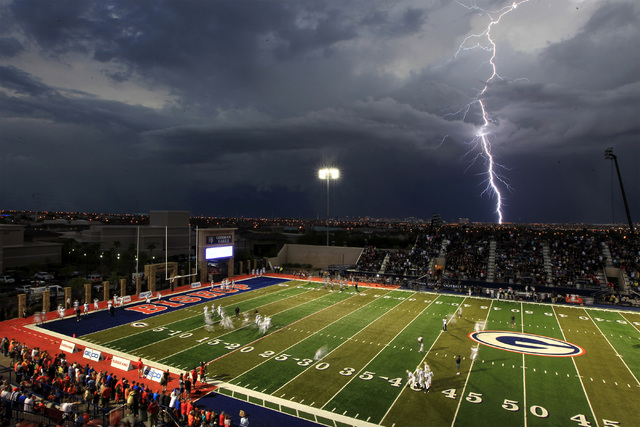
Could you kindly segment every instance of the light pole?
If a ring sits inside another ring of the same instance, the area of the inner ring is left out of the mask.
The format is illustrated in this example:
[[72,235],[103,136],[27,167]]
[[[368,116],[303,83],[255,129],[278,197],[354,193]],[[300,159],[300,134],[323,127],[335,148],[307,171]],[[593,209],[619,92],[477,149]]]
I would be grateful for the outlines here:
[[617,156],[613,152],[613,148],[611,147],[605,150],[605,154],[604,156],[605,160],[613,160],[614,162],[620,187],[624,204],[629,225],[631,237],[635,235],[634,230],[633,223],[631,218],[629,209],[623,184],[617,160]]
[[335,168],[323,168],[318,171],[318,175],[321,180],[326,180],[327,184],[327,203],[326,226],[327,239],[326,241],[327,246],[329,246],[329,219],[330,209],[329,211],[330,203],[329,193],[330,189],[330,182],[332,179],[336,181],[339,177],[339,170]]

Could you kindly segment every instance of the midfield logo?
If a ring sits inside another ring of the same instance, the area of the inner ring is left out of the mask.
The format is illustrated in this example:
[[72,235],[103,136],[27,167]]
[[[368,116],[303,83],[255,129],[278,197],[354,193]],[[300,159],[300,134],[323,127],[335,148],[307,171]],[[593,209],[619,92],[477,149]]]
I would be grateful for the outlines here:
[[504,331],[481,331],[469,333],[469,338],[477,342],[487,346],[513,352],[531,355],[535,355],[553,357],[572,357],[584,355],[585,350],[580,347],[565,341],[553,338],[532,334]]

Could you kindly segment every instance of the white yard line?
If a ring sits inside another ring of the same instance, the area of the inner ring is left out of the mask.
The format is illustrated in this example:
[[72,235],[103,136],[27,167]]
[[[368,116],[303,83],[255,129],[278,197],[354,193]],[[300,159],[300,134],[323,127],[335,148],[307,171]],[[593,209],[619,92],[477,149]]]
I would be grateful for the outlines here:
[[[526,383],[526,370],[525,355],[526,354],[522,353],[522,359],[523,389],[523,395],[524,409],[525,407],[524,414],[524,426],[526,427],[528,424],[528,417],[527,419],[528,414],[526,408],[528,408],[527,402]],[[520,303],[521,325],[521,332],[524,333],[524,307],[523,303]]]
[[[379,298],[376,298],[371,301],[365,305],[346,315],[345,315],[311,335],[295,344],[289,347],[290,348],[302,342],[337,322],[366,307],[375,302],[379,301]],[[329,355],[339,349],[343,345],[350,341],[352,337],[360,333],[370,325],[368,325],[351,335],[351,337],[347,338],[343,342],[330,352],[326,354],[323,358]],[[280,387],[273,392],[274,395],[283,388],[300,376],[312,368],[312,364],[297,375]],[[390,309],[392,310],[402,303],[400,303]],[[248,370],[245,373],[253,369],[260,365],[256,365],[255,367]],[[244,374],[244,373],[236,377],[236,378]],[[268,358],[265,362],[269,360]]]
[[[251,322],[246,325],[242,326],[242,325],[238,328],[229,331],[225,331],[220,335],[215,336],[215,333],[210,339],[220,339],[241,329],[249,327],[256,323]],[[331,295],[327,294],[314,299],[310,301],[306,301],[276,313],[274,315],[280,314],[289,310],[296,309],[301,306],[311,302],[316,301],[329,295]],[[162,358],[165,359],[176,355],[200,346],[203,342],[199,342],[192,346],[186,348],[174,353],[168,354]],[[154,345],[160,342],[174,338],[170,336],[163,339],[148,345]],[[285,328],[297,323],[297,320],[296,322],[286,325],[281,328],[277,330],[272,332],[273,333],[278,332],[280,329]],[[259,340],[257,339],[247,344],[241,345],[239,348],[243,347]],[[199,330],[204,328],[204,325],[192,330],[193,331]],[[297,294],[288,298],[292,298],[296,296],[303,295],[301,294]],[[142,346],[138,350],[146,347],[148,346]],[[180,331],[183,332],[189,332],[187,331]],[[171,323],[176,323],[175,321]],[[217,358],[213,360],[220,359]],[[347,299],[343,300],[344,301]],[[220,322],[215,322],[218,323]],[[198,340],[201,341],[203,340]]]
[[[387,416],[402,394],[404,390],[404,386],[403,388],[398,394],[387,410],[384,415],[381,419],[381,424]],[[425,355],[421,361],[421,364],[425,362],[427,356],[433,348],[435,344],[438,340],[444,331],[441,329],[437,337],[432,343],[430,347],[426,352]],[[427,307],[425,307],[425,310],[431,306],[440,296],[439,294],[435,299],[431,301]]]
[[[365,364],[357,373],[354,373],[344,386],[339,389],[332,397],[328,399],[322,407],[323,408],[330,402],[345,388],[356,378],[359,377],[360,373],[383,351],[385,350],[388,345],[392,342],[410,325],[414,322],[416,318],[420,316],[435,300],[435,299],[428,305],[409,322],[392,338],[386,344],[382,346],[381,350],[374,356],[370,359],[369,363]],[[375,322],[368,326],[372,326],[377,322]]]
[[[212,302],[222,301],[225,296],[241,295],[243,294],[230,294],[228,295],[222,295],[221,298],[217,297],[203,302],[193,304],[177,310],[175,311],[190,309],[190,311],[197,307],[201,307]],[[203,315],[203,312],[199,311],[197,315],[190,316],[166,323],[162,323],[155,327],[168,327],[170,325]],[[244,303],[270,295],[276,295],[281,292],[295,288],[283,288],[282,290],[265,295],[261,295],[242,301]],[[143,330],[137,333],[129,335],[126,338],[147,332],[147,331]],[[105,342],[102,344],[108,344],[126,337],[120,337],[120,338]],[[303,292],[286,298],[292,298],[303,294],[307,292]],[[160,312],[155,315],[159,316],[163,314],[169,314],[173,312],[166,313]],[[164,298],[164,299],[169,301],[173,294]],[[126,323],[122,325],[114,326],[113,328],[127,325]],[[111,329],[111,328],[100,331],[101,332]],[[228,307],[235,304],[224,306]],[[137,302],[134,304],[138,304],[141,302]],[[156,316],[148,316],[152,318]],[[249,290],[245,292],[252,292]],[[190,292],[194,292],[192,289]]]
[[320,310],[308,315],[293,322],[288,325],[281,328],[258,338],[231,351],[214,359],[207,363],[207,365],[238,351],[245,347],[249,346],[263,339],[281,331],[285,328],[296,324],[308,318],[328,309],[351,299],[362,294],[355,294],[355,295],[335,303]]
[[[475,365],[475,360],[470,369],[465,380],[463,388],[453,419],[451,425],[453,427],[457,418],[461,404],[463,400],[463,396],[465,395],[469,379],[474,365]],[[485,324],[487,323],[489,318],[494,300],[491,298],[491,303],[487,311],[487,315],[485,319]],[[477,356],[476,359],[477,361]]]
[[[629,320],[628,318],[623,315],[623,312],[618,312],[618,314],[622,317],[639,332],[640,332],[640,328],[639,328],[635,325],[633,321]],[[636,314],[638,314],[637,312]]]
[[[571,357],[571,359],[575,369],[586,399],[592,414],[596,427],[599,427],[598,421],[587,393],[583,382],[582,377],[575,361],[575,357]],[[566,341],[566,337],[563,329],[561,325],[554,307],[552,305],[552,310],[554,311],[554,315],[559,328],[562,334],[564,340]]]
[[588,312],[584,310],[590,318],[596,327],[603,337],[607,342],[615,353],[616,355],[625,366],[631,375],[635,380],[638,386],[640,386],[640,382],[633,372],[626,363],[623,358],[622,355],[620,355],[616,349],[611,343]]

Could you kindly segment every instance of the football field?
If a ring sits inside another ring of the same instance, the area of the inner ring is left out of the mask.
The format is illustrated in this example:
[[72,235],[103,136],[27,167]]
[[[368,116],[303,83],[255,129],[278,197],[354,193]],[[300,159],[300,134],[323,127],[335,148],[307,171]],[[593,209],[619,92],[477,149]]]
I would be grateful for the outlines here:
[[[133,317],[118,325],[93,321],[94,330],[76,335],[85,345],[143,360],[175,373],[191,369],[203,362],[208,363],[209,377],[220,387],[218,392],[326,425],[445,426],[635,426],[640,400],[640,313],[511,301],[380,288],[329,288],[320,283],[290,280],[252,289],[252,279],[243,282],[246,291],[208,298],[204,290],[183,293],[156,304],[134,304],[122,309]],[[408,385],[407,372],[426,365],[434,373],[430,391]],[[261,332],[254,322],[255,312],[271,318],[271,328]],[[220,304],[234,325],[223,327],[217,314]],[[213,323],[205,321],[205,305],[209,314],[215,312]],[[460,375],[456,371],[456,355],[460,355]],[[423,338],[424,352],[419,352],[419,336]],[[443,319],[448,319],[447,331],[443,330]],[[235,317],[235,307],[240,308],[241,316]],[[55,321],[48,328],[56,330]]]

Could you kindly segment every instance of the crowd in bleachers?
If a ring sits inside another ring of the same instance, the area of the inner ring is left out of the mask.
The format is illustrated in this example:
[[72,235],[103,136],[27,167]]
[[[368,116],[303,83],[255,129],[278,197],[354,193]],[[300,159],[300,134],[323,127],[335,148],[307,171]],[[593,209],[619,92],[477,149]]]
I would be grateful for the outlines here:
[[621,269],[627,274],[631,281],[631,285],[636,291],[640,291],[640,239],[636,238],[624,238],[620,236],[612,236],[607,242],[611,255],[613,266]]
[[445,268],[444,266],[445,277],[456,280],[458,279],[469,280],[485,280],[487,275],[487,271],[489,259],[489,250],[490,240],[482,234],[473,231],[462,233],[452,233],[446,236]]
[[543,251],[543,243],[541,242],[537,233],[527,233],[520,230],[515,231],[510,231],[507,238],[502,238],[497,241],[495,257],[494,281],[502,283],[521,283],[546,284],[547,278],[547,273],[545,269]]
[[[604,269],[607,264],[605,253],[607,246],[611,252],[610,266],[621,268],[630,280],[632,289],[637,289],[640,278],[640,244],[637,238],[630,238],[623,234],[582,230],[536,230],[522,226],[503,226],[471,227],[454,225],[441,227],[436,233],[420,235],[410,249],[378,249],[370,247],[365,249],[356,266],[357,272],[375,272],[394,277],[387,281],[400,282],[417,278],[425,276],[436,279],[486,281],[489,276],[494,283],[508,283],[596,289],[606,286]],[[442,276],[434,266],[434,258],[444,258],[444,270]],[[494,268],[489,272],[490,265]]]
[[553,286],[575,287],[578,283],[591,287],[600,285],[599,275],[605,266],[605,262],[601,243],[597,237],[592,235],[580,235],[573,233],[557,233],[549,244],[550,250],[549,256],[551,263],[552,274],[551,279]]
[[384,273],[405,276],[423,276],[429,274],[433,268],[433,261],[438,255],[440,251],[442,243],[442,236],[438,235],[432,236],[426,235],[422,235],[417,238],[415,243],[411,249],[391,251],[389,254],[388,262]]
[[381,268],[383,262],[390,251],[385,249],[380,249],[372,247],[368,247],[363,250],[358,260],[357,265],[358,270],[368,272],[373,272],[377,273]]

